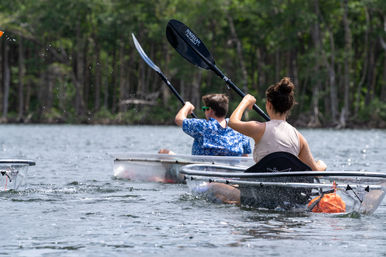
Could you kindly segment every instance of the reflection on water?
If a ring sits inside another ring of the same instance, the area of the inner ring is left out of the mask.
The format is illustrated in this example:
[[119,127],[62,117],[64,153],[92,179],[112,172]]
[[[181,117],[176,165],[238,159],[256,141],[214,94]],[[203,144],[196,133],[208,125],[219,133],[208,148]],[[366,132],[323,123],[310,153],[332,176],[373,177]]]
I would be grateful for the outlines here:
[[[113,179],[113,155],[131,152],[156,152],[161,148],[168,148],[178,153],[189,154],[192,140],[176,127],[126,126],[54,126],[30,125],[26,126],[4,125],[0,127],[1,158],[15,157],[35,160],[37,165],[29,169],[27,190],[0,192],[1,214],[0,255],[17,256],[120,256],[134,255],[145,256],[195,256],[199,255],[222,256],[307,256],[311,254],[315,256],[380,256],[385,253],[386,207],[384,202],[372,216],[344,215],[330,215],[306,213],[278,212],[246,209],[231,205],[213,204],[189,194],[185,185],[135,182]],[[384,158],[386,151],[386,132],[381,130],[362,131],[358,130],[301,130],[309,142],[315,158],[324,160],[331,170],[358,170],[384,171]]]

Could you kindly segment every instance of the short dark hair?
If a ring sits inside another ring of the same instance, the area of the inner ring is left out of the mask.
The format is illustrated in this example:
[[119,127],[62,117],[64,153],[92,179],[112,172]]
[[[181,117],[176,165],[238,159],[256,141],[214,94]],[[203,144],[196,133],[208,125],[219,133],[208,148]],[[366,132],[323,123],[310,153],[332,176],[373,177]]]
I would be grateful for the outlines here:
[[228,111],[229,99],[226,95],[222,94],[207,94],[209,95],[204,95],[202,98],[202,100],[205,105],[206,106],[211,108],[214,112],[217,117],[225,117]]
[[294,85],[288,77],[284,77],[284,78],[274,85],[271,85],[266,91],[266,97],[269,102],[273,105],[273,109],[277,112],[282,114],[285,113],[291,109],[296,102],[295,101],[294,94],[294,90],[295,86]]

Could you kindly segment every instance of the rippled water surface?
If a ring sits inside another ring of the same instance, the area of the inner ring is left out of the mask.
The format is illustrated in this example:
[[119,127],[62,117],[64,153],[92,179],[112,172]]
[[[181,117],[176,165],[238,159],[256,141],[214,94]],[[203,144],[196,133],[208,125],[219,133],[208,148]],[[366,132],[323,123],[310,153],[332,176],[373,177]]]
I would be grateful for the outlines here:
[[[179,153],[189,154],[192,140],[176,127],[140,126],[87,126],[1,125],[0,130],[1,158],[26,158],[36,161],[36,166],[29,168],[28,185],[25,190],[14,192],[0,192],[1,217],[0,222],[0,256],[215,256],[386,256],[386,199],[373,215],[340,217],[320,214],[299,214],[241,209],[233,205],[212,204],[201,199],[196,199],[187,193],[187,186],[153,183],[140,183],[113,179],[113,155],[134,151],[155,153],[160,148],[169,148]],[[316,158],[325,160],[330,170],[344,169],[349,170],[386,171],[386,131],[378,130],[300,130],[307,139]]]

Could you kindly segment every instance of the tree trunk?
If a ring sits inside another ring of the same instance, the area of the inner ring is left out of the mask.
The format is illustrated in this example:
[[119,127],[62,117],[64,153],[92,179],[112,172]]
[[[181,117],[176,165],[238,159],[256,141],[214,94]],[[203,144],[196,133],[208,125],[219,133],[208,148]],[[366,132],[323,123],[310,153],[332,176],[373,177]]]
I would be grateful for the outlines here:
[[[315,75],[319,73],[320,69],[321,49],[320,41],[321,43],[320,28],[319,20],[320,16],[319,5],[319,0],[314,0],[314,11],[316,15],[317,19],[313,25],[312,32],[312,37],[316,54],[316,58],[315,56],[313,71]],[[321,87],[321,81],[319,76],[314,76],[314,78],[311,82],[313,87],[312,94],[312,114],[311,119],[308,126],[312,127],[316,127],[320,126],[319,113],[319,91]]]
[[53,106],[53,85],[57,75],[54,67],[53,66],[49,66],[47,70],[46,79],[47,79],[45,84],[46,90],[45,98],[46,104],[46,111],[50,112]]
[[292,50],[289,55],[290,56],[289,65],[289,74],[293,82],[296,86],[299,86],[298,66],[297,63],[297,52],[296,50]]
[[[101,78],[102,76],[101,82],[103,86],[103,107],[107,110],[108,110],[108,106],[109,90],[109,85],[108,80],[109,82],[109,76],[105,73],[107,75],[103,76],[101,71]],[[108,69],[107,64],[108,66],[108,62],[107,62],[103,64],[103,69],[101,70],[106,70]],[[100,64],[101,66],[102,68],[102,64]]]
[[[125,82],[126,80],[125,89],[125,98],[128,98],[133,91],[132,84],[133,81],[131,79],[131,69],[128,67],[133,67],[134,65],[134,59],[135,61],[134,54],[138,53],[132,47],[128,57],[128,61],[125,62],[126,71],[125,74]],[[125,105],[124,110],[127,111],[128,107],[129,106]],[[142,63],[144,63],[143,61]]]
[[76,35],[77,40],[75,49],[79,49],[74,51],[75,69],[75,73],[73,77],[72,77],[74,85],[76,90],[75,103],[75,111],[77,115],[83,115],[84,113],[83,87],[84,83],[84,59],[83,55],[84,45],[84,40],[80,30],[80,23],[78,22],[76,26]]
[[338,99],[336,83],[335,64],[335,54],[333,48],[334,50],[334,40],[332,34],[330,34],[330,38],[331,52],[330,63],[328,66],[329,75],[330,101],[330,106],[332,122],[335,124],[337,123],[338,111]]
[[95,44],[95,87],[94,92],[95,90],[94,109],[95,111],[99,111],[100,107],[100,100],[101,82],[101,76],[100,49],[100,45],[98,39],[94,40]]
[[18,80],[19,84],[18,93],[18,121],[22,121],[23,117],[24,109],[24,86],[25,68],[24,55],[23,42],[23,38],[19,36],[18,61],[19,70],[18,71]]
[[117,67],[116,62],[117,64],[117,46],[118,45],[114,44],[113,49],[113,54],[112,52],[113,57],[112,61],[112,65],[111,84],[112,105],[111,110],[112,113],[116,113],[117,109],[117,94],[116,89],[117,87],[116,85],[117,69],[118,71]]
[[[355,96],[355,100],[354,115],[357,116],[359,110],[361,98],[361,90],[366,78],[366,75],[368,71],[369,50],[368,48],[369,40],[369,31],[368,28],[365,32],[364,44],[363,59],[364,65],[363,63],[362,75],[360,80],[357,86]],[[370,28],[370,19],[368,10],[365,6],[366,27]]]
[[[383,63],[383,78],[381,82],[381,96],[380,98],[381,102],[386,102],[386,58],[384,58]],[[384,56],[386,56],[386,48],[384,51]]]
[[232,39],[232,41],[234,41],[236,45],[236,50],[238,55],[239,63],[240,61],[240,66],[242,73],[242,87],[245,93],[246,92],[248,91],[248,75],[244,59],[243,57],[242,46],[241,42],[238,37],[234,24],[233,18],[228,13],[227,18],[229,23]]
[[[329,77],[329,100],[325,102],[329,102],[328,108],[326,108],[326,110],[330,110],[331,118],[333,124],[336,125],[338,122],[338,96],[336,83],[335,62],[335,44],[333,32],[330,27],[326,22],[324,22],[328,33],[330,45],[330,58],[327,57],[326,52],[325,52],[322,47],[323,60],[328,71]],[[323,23],[324,19],[321,13],[319,13],[319,15],[321,18]],[[322,42],[319,43],[322,45]]]
[[[163,84],[159,78],[156,78],[155,80],[157,84],[161,84],[161,88],[162,100],[163,106],[167,106],[169,100],[171,96],[171,91],[168,87],[168,86]],[[167,74],[169,73],[167,67],[169,67],[170,59],[170,54],[168,50],[168,45],[167,47],[166,42],[163,46],[165,54],[165,65]],[[180,90],[182,98],[185,99],[184,92],[183,82],[182,80]],[[170,76],[169,79],[171,80]]]
[[90,99],[91,75],[92,70],[90,68],[91,64],[88,59],[89,40],[86,38],[84,38],[84,45],[82,49],[83,75],[83,85],[82,83],[83,91],[83,101],[84,105],[82,109],[82,114],[87,114],[88,116],[88,111]]
[[46,82],[47,71],[42,68],[41,68],[39,72],[38,92],[37,96],[39,104],[38,115],[38,120],[41,120],[44,112],[45,110],[45,91],[46,93],[45,87],[47,83]]
[[191,92],[191,101],[193,105],[197,108],[200,106],[201,106],[200,92],[200,88],[202,76],[202,72],[200,71],[196,72],[195,72],[192,83]]
[[[27,117],[25,118],[25,122],[28,123],[31,116],[30,105],[30,101],[32,93],[31,85],[32,83],[30,79],[29,78],[26,82],[25,86],[26,88],[25,98],[24,109],[26,113]],[[27,51],[26,55],[27,59],[31,58],[31,54],[34,58],[35,48],[36,50],[35,44],[31,44],[33,45],[31,47],[26,49]]]
[[260,88],[265,88],[267,83],[266,79],[265,64],[264,59],[265,61],[265,50],[261,48],[258,48],[256,53],[257,59],[258,78],[258,80],[257,91],[258,91],[260,96],[263,96],[265,91],[264,90],[260,90]]
[[344,74],[343,78],[344,84],[344,105],[341,116],[341,125],[346,124],[346,121],[350,114],[349,105],[349,91],[350,87],[351,77],[350,72],[351,74],[352,52],[352,38],[350,26],[350,22],[348,16],[348,0],[344,0],[343,3],[343,7],[344,13],[343,17],[344,29],[345,50],[344,67]]
[[303,107],[305,100],[306,89],[309,82],[310,76],[307,74],[310,74],[309,70],[307,68],[306,73],[307,75],[303,81],[303,85],[300,85],[300,88],[298,90],[298,99],[300,99],[299,103],[297,107],[298,112],[301,113],[302,113]]
[[374,40],[371,40],[370,42],[369,53],[369,67],[367,75],[367,91],[365,99],[365,104],[368,105],[373,100],[374,90],[374,79],[376,67],[375,62],[375,44]]
[[182,99],[184,99],[184,101],[186,101],[185,99],[189,99],[190,98],[186,96],[187,88],[186,90],[185,80],[181,79],[180,82],[180,95]]
[[8,106],[10,83],[11,79],[10,76],[11,76],[9,64],[9,46],[6,42],[3,45],[3,106],[2,121],[5,122],[7,121],[8,110]]
[[278,48],[275,53],[275,83],[278,82],[279,82],[280,78],[280,72],[281,68],[280,61],[280,52]]
[[119,57],[120,69],[119,96],[119,112],[125,112],[127,109],[127,105],[121,104],[122,101],[125,100],[126,96],[126,77],[125,75],[126,71],[125,52],[125,45],[122,39],[120,43]]
[[64,119],[66,115],[66,86],[64,86],[66,84],[64,84],[66,79],[64,74],[60,74],[59,77],[60,77],[59,79],[63,85],[63,86],[60,86],[58,92],[58,105],[59,109],[63,112]]
[[27,118],[25,120],[26,123],[29,122],[30,116],[31,118],[30,101],[32,93],[32,86],[30,81],[28,80],[25,86],[26,87],[25,104],[25,109],[27,116]]
[[[325,101],[327,104],[327,102],[330,104],[324,109],[329,110],[330,110],[331,118],[334,125],[338,124],[337,118],[338,120],[338,108],[337,89],[336,84],[335,61],[335,46],[333,33],[330,27],[324,21],[329,36],[330,46],[330,58],[329,60],[326,53],[322,48],[323,61],[328,71],[329,77],[329,101]],[[323,22],[324,20],[323,16],[319,13],[319,14],[321,18]],[[322,45],[322,42],[319,43]]]

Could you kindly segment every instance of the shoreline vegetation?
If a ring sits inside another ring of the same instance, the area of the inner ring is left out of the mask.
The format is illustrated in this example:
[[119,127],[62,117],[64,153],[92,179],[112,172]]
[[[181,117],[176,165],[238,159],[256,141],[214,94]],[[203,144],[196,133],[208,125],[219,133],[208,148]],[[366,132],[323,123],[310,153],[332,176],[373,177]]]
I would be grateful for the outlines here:
[[[174,116],[177,112],[178,109],[166,111],[153,106],[140,111],[134,109],[134,110],[114,115],[105,110],[94,114],[89,113],[88,117],[78,118],[70,118],[57,115],[45,115],[39,120],[34,119],[32,115],[27,115],[25,119],[18,119],[14,116],[10,115],[10,119],[0,119],[0,124],[71,124],[75,125],[79,124],[88,125],[175,125],[174,120]],[[386,129],[386,121],[375,115],[370,120],[354,120],[346,122],[344,127],[340,126],[339,123],[333,123],[313,124],[310,115],[303,114],[301,117],[292,115],[289,116],[288,122],[298,128],[321,128],[344,129]],[[256,114],[249,116],[253,111],[249,111],[246,118],[250,120],[264,121]],[[159,110],[154,114],[154,108]],[[206,118],[202,115],[199,115],[199,118]]]
[[[343,0],[243,1],[239,0],[187,1],[66,0],[56,1],[38,0],[28,1],[1,0],[0,5],[0,31],[5,31],[0,40],[0,123],[137,124],[174,125],[174,115],[181,106],[154,70],[148,67],[136,51],[131,36],[133,32],[152,61],[160,68],[183,98],[195,106],[199,117],[205,117],[200,112],[201,96],[210,93],[226,93],[231,99],[228,116],[237,105],[241,98],[225,86],[223,81],[211,72],[195,67],[182,58],[168,42],[165,35],[166,25],[170,19],[180,20],[199,35],[216,60],[216,65],[244,92],[254,95],[260,108],[264,108],[264,92],[267,87],[285,77],[290,77],[296,86],[295,91],[297,103],[288,121],[298,127],[323,128],[386,128],[386,39],[385,35],[386,7],[384,0]],[[243,118],[247,120],[262,120],[257,114],[251,111]]]

